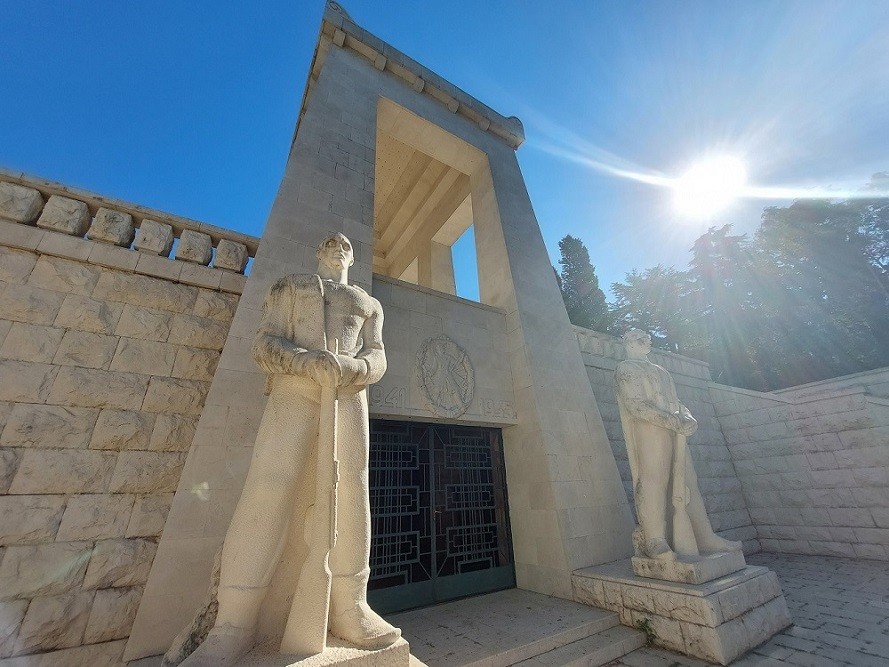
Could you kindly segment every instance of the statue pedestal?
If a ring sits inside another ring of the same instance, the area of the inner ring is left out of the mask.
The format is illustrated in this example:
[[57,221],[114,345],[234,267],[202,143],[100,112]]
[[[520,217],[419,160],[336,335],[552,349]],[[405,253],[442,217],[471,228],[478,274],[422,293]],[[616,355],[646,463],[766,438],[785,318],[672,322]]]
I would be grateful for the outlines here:
[[346,665],[350,667],[408,667],[410,656],[409,644],[405,639],[401,638],[391,646],[377,650],[370,650],[358,648],[334,637],[328,635],[328,647],[323,653],[301,658],[296,656],[279,653],[278,642],[259,646],[237,663],[237,667],[324,667],[328,665]]
[[574,572],[572,578],[575,601],[618,612],[622,623],[651,633],[653,644],[725,666],[792,623],[777,575],[765,567],[747,566],[736,572],[699,584],[665,581],[635,575],[630,558],[603,565],[581,569]]
[[746,564],[742,551],[729,552],[704,555],[697,557],[686,557],[680,556],[670,561],[635,556],[631,559],[633,573],[641,577],[663,580],[680,583],[701,584],[733,573],[744,569]]

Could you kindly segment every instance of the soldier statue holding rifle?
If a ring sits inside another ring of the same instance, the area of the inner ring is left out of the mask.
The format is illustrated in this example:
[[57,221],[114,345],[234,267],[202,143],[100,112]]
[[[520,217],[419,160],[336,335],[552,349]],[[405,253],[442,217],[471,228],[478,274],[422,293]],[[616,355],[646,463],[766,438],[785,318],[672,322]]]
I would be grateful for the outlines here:
[[269,400],[260,425],[250,469],[222,550],[217,619],[207,638],[182,665],[233,665],[253,647],[259,614],[292,521],[304,520],[292,515],[297,488],[307,483],[314,462],[315,498],[304,532],[310,550],[302,569],[281,646],[281,652],[306,655],[324,651],[327,632],[362,648],[379,649],[393,644],[401,633],[370,609],[366,600],[371,536],[368,485],[369,431],[366,386],[379,380],[387,369],[382,339],[383,312],[378,301],[347,281],[348,269],[354,262],[352,245],[343,234],[334,234],[319,244],[317,275],[289,275],[275,282],[264,303],[262,320],[252,349],[255,360],[269,375]]
[[697,431],[697,423],[686,407],[679,402],[673,381],[666,369],[646,359],[651,347],[651,338],[646,332],[634,329],[623,335],[628,359],[618,364],[615,374],[618,405],[631,469],[638,525],[634,535],[635,556],[663,560],[674,560],[676,556],[691,557],[709,553],[736,551],[741,550],[741,543],[727,540],[715,534],[708,519],[698,485],[693,463],[687,452],[687,438]]

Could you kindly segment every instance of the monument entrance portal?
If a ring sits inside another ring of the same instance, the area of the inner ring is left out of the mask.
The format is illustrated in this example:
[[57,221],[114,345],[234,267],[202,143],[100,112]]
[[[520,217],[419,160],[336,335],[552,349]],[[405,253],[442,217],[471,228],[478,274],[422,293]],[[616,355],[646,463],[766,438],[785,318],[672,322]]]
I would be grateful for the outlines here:
[[369,594],[372,605],[384,613],[424,606],[451,599],[513,587],[515,583],[501,434],[499,429],[422,423],[371,420],[370,485],[372,528]]

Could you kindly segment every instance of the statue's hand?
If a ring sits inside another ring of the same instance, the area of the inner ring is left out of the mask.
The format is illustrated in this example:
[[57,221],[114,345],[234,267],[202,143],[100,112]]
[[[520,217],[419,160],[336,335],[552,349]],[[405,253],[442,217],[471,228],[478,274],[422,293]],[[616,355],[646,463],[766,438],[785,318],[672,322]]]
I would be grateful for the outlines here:
[[698,426],[697,422],[691,414],[686,410],[678,415],[679,425],[677,432],[684,436],[689,437],[695,433]]
[[321,386],[334,387],[340,384],[342,377],[342,371],[336,355],[326,350],[314,350],[301,353],[295,357],[292,369],[294,374],[309,377]]
[[681,418],[677,412],[668,416],[667,425],[669,429],[675,432],[680,433],[683,427]]
[[366,377],[368,369],[368,364],[362,359],[357,359],[344,355],[338,355],[337,358],[342,372],[340,382],[340,386],[349,386],[360,383]]

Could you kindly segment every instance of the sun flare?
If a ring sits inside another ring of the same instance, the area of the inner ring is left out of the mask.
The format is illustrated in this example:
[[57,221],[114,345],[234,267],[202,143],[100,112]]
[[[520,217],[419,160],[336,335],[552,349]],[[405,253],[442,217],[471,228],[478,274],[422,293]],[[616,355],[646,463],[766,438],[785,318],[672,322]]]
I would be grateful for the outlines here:
[[747,181],[746,169],[742,161],[733,156],[721,156],[704,160],[695,164],[673,183],[675,207],[680,214],[692,218],[704,218],[717,214],[726,208],[741,195]]

